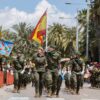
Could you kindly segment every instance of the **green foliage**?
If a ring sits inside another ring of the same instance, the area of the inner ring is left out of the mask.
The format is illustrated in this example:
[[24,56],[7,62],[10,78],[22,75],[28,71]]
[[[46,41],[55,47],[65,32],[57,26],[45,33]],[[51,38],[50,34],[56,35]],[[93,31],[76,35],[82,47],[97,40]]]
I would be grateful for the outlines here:
[[[100,15],[98,18],[97,12],[99,7],[100,9],[100,0],[94,0],[94,3],[91,4],[90,12],[89,19],[89,56],[92,56],[94,59],[96,57],[96,53],[98,53],[94,51],[97,47],[98,49],[98,38],[100,38],[100,37],[95,36],[97,35],[98,23],[100,25],[99,21],[97,20],[100,20],[99,17],[100,19]],[[85,55],[86,49],[86,38],[87,24],[87,19],[86,21],[87,17],[87,10],[85,9],[81,11],[80,10],[78,17],[78,21],[80,26],[79,39],[79,48],[81,53],[85,56],[86,54]]]
[[[58,50],[60,50],[62,54],[62,58],[63,57],[69,54],[70,53],[75,51],[74,47],[75,49],[75,38],[76,40],[75,36],[76,38],[75,32],[76,34],[76,28],[72,27],[74,28],[68,28],[64,25],[54,23],[52,26],[50,26],[48,30],[49,30],[48,38],[49,44],[50,45],[55,44],[57,46]],[[68,49],[73,48],[71,51]],[[70,45],[71,44],[73,45]]]
[[[29,36],[32,32],[33,28],[32,26],[28,25],[25,23],[18,23],[20,24],[16,24],[12,26],[13,30],[15,31],[13,32],[5,31],[7,32],[3,33],[3,38],[7,40],[9,40],[13,42],[14,42],[14,47],[12,53],[12,54],[16,56],[19,53],[23,54],[25,56],[22,58],[27,59],[32,59],[35,52],[39,46],[35,41],[31,41],[29,40]],[[62,55],[60,56],[65,57],[69,55],[70,55],[75,52],[75,43],[76,37],[75,32],[76,34],[76,29],[75,27],[71,28],[67,28],[65,25],[57,24],[54,23],[52,26],[49,26],[48,31],[48,40],[49,44],[47,45],[52,45],[52,44],[56,45],[57,49],[60,51]]]

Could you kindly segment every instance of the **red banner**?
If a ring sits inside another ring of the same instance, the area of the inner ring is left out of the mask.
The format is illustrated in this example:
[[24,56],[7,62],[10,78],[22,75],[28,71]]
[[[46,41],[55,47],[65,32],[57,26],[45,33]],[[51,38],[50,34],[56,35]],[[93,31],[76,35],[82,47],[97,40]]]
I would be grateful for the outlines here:
[[0,86],[1,88],[4,84],[4,74],[1,70],[0,72]]
[[8,85],[12,85],[14,81],[14,77],[13,74],[10,74],[12,73],[8,71],[7,74],[6,84]]

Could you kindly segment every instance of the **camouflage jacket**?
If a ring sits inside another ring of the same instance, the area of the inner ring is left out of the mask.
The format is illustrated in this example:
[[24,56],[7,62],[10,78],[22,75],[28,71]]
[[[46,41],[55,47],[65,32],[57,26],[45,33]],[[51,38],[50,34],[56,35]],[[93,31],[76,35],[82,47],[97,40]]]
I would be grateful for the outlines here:
[[45,56],[40,56],[37,54],[35,54],[34,59],[36,70],[39,72],[45,72],[45,68],[47,64],[47,61]]
[[83,69],[83,65],[81,60],[77,58],[71,60],[71,63],[72,67],[71,65],[72,69],[71,67],[72,71],[77,72],[81,72]]
[[58,66],[60,58],[60,52],[56,51],[50,51],[52,52],[47,52],[46,54],[48,65],[48,69],[53,70],[56,68],[58,68]]
[[14,72],[21,72],[23,68],[24,67],[20,64],[19,59],[18,61],[17,59],[13,61],[14,67]]

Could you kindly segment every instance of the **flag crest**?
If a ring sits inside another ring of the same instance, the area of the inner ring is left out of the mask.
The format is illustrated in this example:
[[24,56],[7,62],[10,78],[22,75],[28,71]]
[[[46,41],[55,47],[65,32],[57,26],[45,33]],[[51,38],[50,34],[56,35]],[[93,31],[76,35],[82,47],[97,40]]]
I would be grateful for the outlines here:
[[43,42],[43,36],[47,35],[46,34],[46,30],[47,22],[47,11],[45,11],[45,12],[40,19],[38,23],[32,33],[30,39],[34,40],[41,44],[42,46]]
[[2,55],[9,56],[13,48],[14,43],[13,43],[9,41],[0,40],[0,55]]

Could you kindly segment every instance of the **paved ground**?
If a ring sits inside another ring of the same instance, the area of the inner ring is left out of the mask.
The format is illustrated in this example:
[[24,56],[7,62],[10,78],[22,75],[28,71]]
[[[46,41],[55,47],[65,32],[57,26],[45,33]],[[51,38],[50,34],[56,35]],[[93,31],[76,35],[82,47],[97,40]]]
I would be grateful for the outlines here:
[[40,98],[42,99],[38,98],[34,98],[34,88],[31,87],[31,85],[29,85],[28,84],[27,89],[23,90],[22,89],[20,93],[13,93],[11,92],[13,88],[13,86],[5,86],[2,88],[0,88],[0,100],[96,100],[100,100],[100,89],[92,89],[88,87],[91,87],[87,84],[84,84],[84,88],[82,90],[81,88],[80,95],[74,95],[66,93],[64,89],[64,84],[62,87],[60,93],[60,97],[58,98],[48,98],[47,99],[46,94],[42,94],[44,95]]

